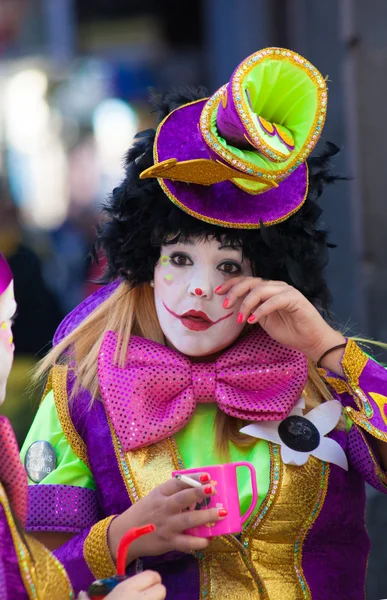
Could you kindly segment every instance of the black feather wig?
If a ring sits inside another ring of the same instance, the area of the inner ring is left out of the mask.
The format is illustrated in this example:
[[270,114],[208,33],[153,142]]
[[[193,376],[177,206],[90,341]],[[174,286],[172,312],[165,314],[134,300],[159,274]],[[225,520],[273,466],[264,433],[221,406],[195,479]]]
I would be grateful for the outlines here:
[[[196,219],[175,206],[165,195],[156,179],[140,179],[139,174],[153,164],[153,145],[156,131],[148,130],[137,135],[136,142],[126,155],[125,179],[113,192],[103,208],[103,218],[98,231],[97,248],[107,256],[106,282],[119,277],[126,279],[132,287],[152,280],[154,268],[160,256],[160,247],[171,240],[183,242],[189,238],[206,239],[214,237],[241,246],[245,257],[251,261],[254,274],[265,279],[282,280],[298,289],[317,307],[326,309],[329,301],[329,293],[324,276],[329,244],[327,231],[318,228],[318,221],[322,211],[316,203],[326,185],[340,178],[332,175],[329,168],[330,158],[339,151],[334,144],[328,143],[323,154],[308,160],[309,174],[309,187],[306,201],[298,211],[282,223],[267,227],[262,224],[259,229],[240,229],[226,228]],[[206,97],[205,90],[184,89],[163,96],[154,102],[162,119],[174,109],[189,102]]]

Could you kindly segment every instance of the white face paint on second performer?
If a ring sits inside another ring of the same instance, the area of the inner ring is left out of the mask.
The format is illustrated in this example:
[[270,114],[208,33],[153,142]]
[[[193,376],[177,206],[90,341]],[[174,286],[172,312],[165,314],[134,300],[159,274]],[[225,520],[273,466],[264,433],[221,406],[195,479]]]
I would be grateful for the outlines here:
[[154,286],[156,310],[161,328],[169,344],[185,355],[198,357],[210,355],[230,346],[239,336],[244,326],[236,321],[243,298],[232,309],[226,310],[222,305],[226,297],[215,294],[215,289],[231,278],[242,275],[251,276],[252,270],[249,261],[243,259],[241,248],[228,245],[212,238],[208,240],[174,244],[163,246],[161,250],[161,256],[154,270]]
[[8,287],[0,297],[0,404],[2,404],[5,398],[5,393],[7,380],[10,373],[13,361],[14,349],[12,330],[12,321],[16,311],[16,303],[14,297],[14,291],[13,280]]

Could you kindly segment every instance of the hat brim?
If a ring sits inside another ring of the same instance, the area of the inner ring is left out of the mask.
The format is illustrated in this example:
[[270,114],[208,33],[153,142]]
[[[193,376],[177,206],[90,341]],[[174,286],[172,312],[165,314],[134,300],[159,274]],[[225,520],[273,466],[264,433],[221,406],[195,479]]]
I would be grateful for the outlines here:
[[[301,207],[306,198],[308,190],[308,171],[306,163],[302,164],[274,188],[258,194],[246,192],[231,181],[225,181],[207,186],[185,183],[162,178],[158,180],[164,192],[173,203],[190,215],[201,220],[224,227],[237,228],[258,228],[263,224],[267,226],[279,223],[287,219]],[[201,112],[206,102],[205,99],[181,107],[170,113],[159,127],[154,146],[155,164],[173,158],[180,162],[198,159],[214,160],[202,136],[199,125]]]

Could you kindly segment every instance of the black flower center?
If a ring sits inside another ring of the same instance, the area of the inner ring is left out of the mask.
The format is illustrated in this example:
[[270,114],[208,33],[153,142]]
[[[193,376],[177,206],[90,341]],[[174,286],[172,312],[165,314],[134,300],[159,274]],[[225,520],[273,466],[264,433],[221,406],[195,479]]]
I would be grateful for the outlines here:
[[289,416],[281,422],[278,428],[278,433],[280,438],[284,444],[293,450],[301,452],[311,452],[319,446],[320,439],[320,435],[318,430],[313,423],[304,417],[300,416]]

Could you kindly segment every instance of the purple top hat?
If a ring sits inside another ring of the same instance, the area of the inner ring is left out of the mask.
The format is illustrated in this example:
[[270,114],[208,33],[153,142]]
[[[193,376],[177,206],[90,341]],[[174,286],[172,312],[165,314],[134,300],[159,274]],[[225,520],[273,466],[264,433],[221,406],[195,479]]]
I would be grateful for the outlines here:
[[246,58],[235,70],[228,84],[224,85],[210,98],[187,104],[171,112],[158,127],[154,147],[154,165],[140,174],[141,178],[156,177],[167,197],[184,211],[201,220],[226,227],[239,228],[259,228],[262,222],[266,226],[278,223],[288,218],[302,206],[308,192],[308,172],[306,159],[317,143],[325,121],[327,92],[325,80],[315,67],[298,54],[281,48],[267,48]]
[[3,294],[10,284],[13,279],[13,275],[11,270],[3,254],[0,252],[0,295]]

